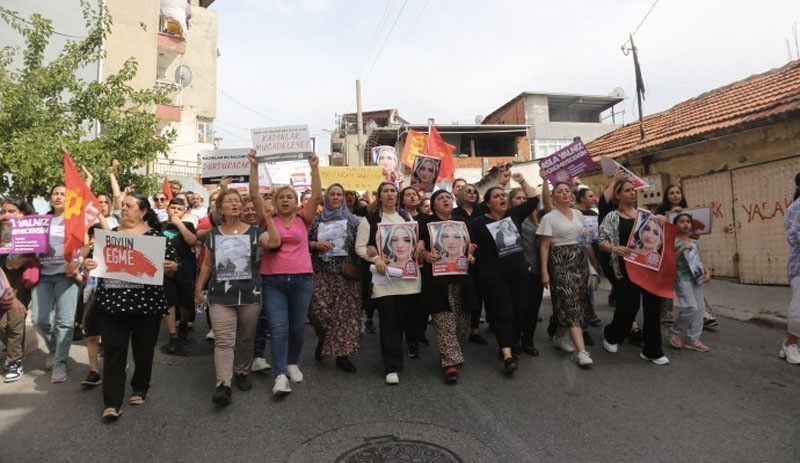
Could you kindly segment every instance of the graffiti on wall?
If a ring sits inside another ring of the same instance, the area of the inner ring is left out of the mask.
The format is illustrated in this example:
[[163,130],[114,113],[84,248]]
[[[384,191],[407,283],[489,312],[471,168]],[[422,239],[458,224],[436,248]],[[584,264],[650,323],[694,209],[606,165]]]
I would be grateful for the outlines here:
[[742,210],[744,211],[747,217],[747,223],[751,223],[755,220],[764,221],[775,219],[777,217],[783,217],[786,209],[793,202],[791,197],[786,197],[773,201],[751,202],[741,205]]

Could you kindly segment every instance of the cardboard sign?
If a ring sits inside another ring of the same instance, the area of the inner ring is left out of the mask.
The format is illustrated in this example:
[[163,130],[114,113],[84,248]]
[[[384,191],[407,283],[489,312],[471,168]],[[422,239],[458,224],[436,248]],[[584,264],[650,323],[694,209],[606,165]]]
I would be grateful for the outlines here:
[[98,264],[97,268],[92,271],[92,276],[134,283],[150,285],[162,285],[164,276],[163,264],[165,260],[166,244],[166,238],[162,236],[149,236],[125,234],[98,229],[95,233],[95,244],[94,257]]
[[575,177],[585,172],[593,170],[597,164],[592,159],[587,149],[581,141],[578,140],[548,156],[542,159],[538,163],[541,170],[545,172],[550,183],[554,185],[560,182],[569,182]]
[[410,185],[418,191],[425,193],[431,193],[434,191],[441,166],[442,159],[426,155],[419,154],[415,156]]
[[469,268],[468,255],[470,237],[465,223],[458,221],[429,222],[428,227],[431,243],[431,249],[441,257],[438,261],[432,263],[432,272],[434,276],[447,275],[462,275],[467,274]]
[[323,188],[326,188],[332,184],[337,183],[341,184],[346,190],[361,191],[371,191],[376,189],[380,183],[384,181],[383,169],[379,166],[355,167],[343,167],[321,166],[319,169]]
[[373,161],[376,165],[381,167],[384,178],[388,181],[394,181],[391,179],[395,178],[402,177],[402,173],[400,171],[400,164],[396,150],[393,146],[381,145],[373,148],[371,151]]
[[523,252],[522,245],[521,236],[511,217],[506,217],[502,219],[485,225],[495,241],[498,257],[501,258],[511,254]]
[[[655,295],[660,297],[673,299],[676,296],[674,291],[676,272],[676,258],[674,245],[664,247],[660,269],[656,271],[641,265],[628,261],[624,262],[630,281],[642,288]],[[669,223],[664,225],[664,241],[667,243],[674,243],[677,233],[677,227]]]
[[286,126],[259,128],[251,130],[253,145],[257,153],[256,157],[259,162],[296,160],[307,159],[311,151],[311,146],[308,125],[298,125],[296,126]]
[[203,185],[220,183],[221,178],[226,176],[231,177],[233,183],[245,183],[248,181],[250,168],[247,156],[249,149],[228,149],[206,150],[200,151],[201,159],[201,176]]
[[401,223],[380,223],[377,235],[377,240],[381,257],[388,261],[389,268],[401,269],[403,278],[417,278],[419,273],[417,263],[413,256],[417,241],[418,222],[403,222]]
[[603,173],[607,175],[615,175],[620,170],[626,172],[628,180],[632,182],[634,186],[634,190],[638,190],[651,186],[641,178],[637,176],[631,171],[616,161],[605,156],[601,156],[601,168]]
[[648,211],[639,208],[633,229],[626,246],[632,251],[625,259],[628,262],[656,271],[660,270],[665,250],[664,228],[656,216]]

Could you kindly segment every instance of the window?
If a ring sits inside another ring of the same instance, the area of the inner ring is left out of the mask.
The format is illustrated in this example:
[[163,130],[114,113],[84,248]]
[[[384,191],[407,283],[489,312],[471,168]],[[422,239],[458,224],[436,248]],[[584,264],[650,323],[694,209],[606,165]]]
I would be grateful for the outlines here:
[[531,146],[534,156],[532,157],[535,159],[540,159],[548,156],[554,153],[560,149],[572,143],[573,139],[535,139],[533,144]]
[[213,123],[209,121],[202,121],[198,120],[197,125],[197,141],[202,143],[214,144],[214,134]]

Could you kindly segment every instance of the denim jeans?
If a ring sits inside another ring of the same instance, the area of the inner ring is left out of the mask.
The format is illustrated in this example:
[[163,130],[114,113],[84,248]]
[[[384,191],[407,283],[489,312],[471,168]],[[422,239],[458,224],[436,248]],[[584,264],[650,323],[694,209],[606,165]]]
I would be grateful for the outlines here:
[[73,280],[62,274],[54,275],[41,275],[40,280],[33,290],[32,295],[32,320],[36,329],[44,339],[50,353],[54,353],[54,362],[59,363],[65,363],[68,357],[69,349],[73,339],[73,333],[79,293],[79,285]]
[[307,316],[312,293],[312,274],[280,274],[266,276],[262,274],[262,296],[266,302],[271,337],[270,342],[272,366],[274,375],[286,374],[287,364],[297,364],[303,346]]

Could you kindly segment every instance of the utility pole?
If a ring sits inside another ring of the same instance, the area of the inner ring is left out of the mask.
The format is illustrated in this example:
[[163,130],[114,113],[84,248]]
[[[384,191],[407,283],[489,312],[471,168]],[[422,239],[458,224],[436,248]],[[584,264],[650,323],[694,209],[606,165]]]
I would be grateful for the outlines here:
[[364,129],[361,96],[361,87],[360,80],[356,80],[356,89],[357,111],[357,137],[358,142],[357,146],[358,152],[358,166],[364,166],[364,146],[363,133]]

